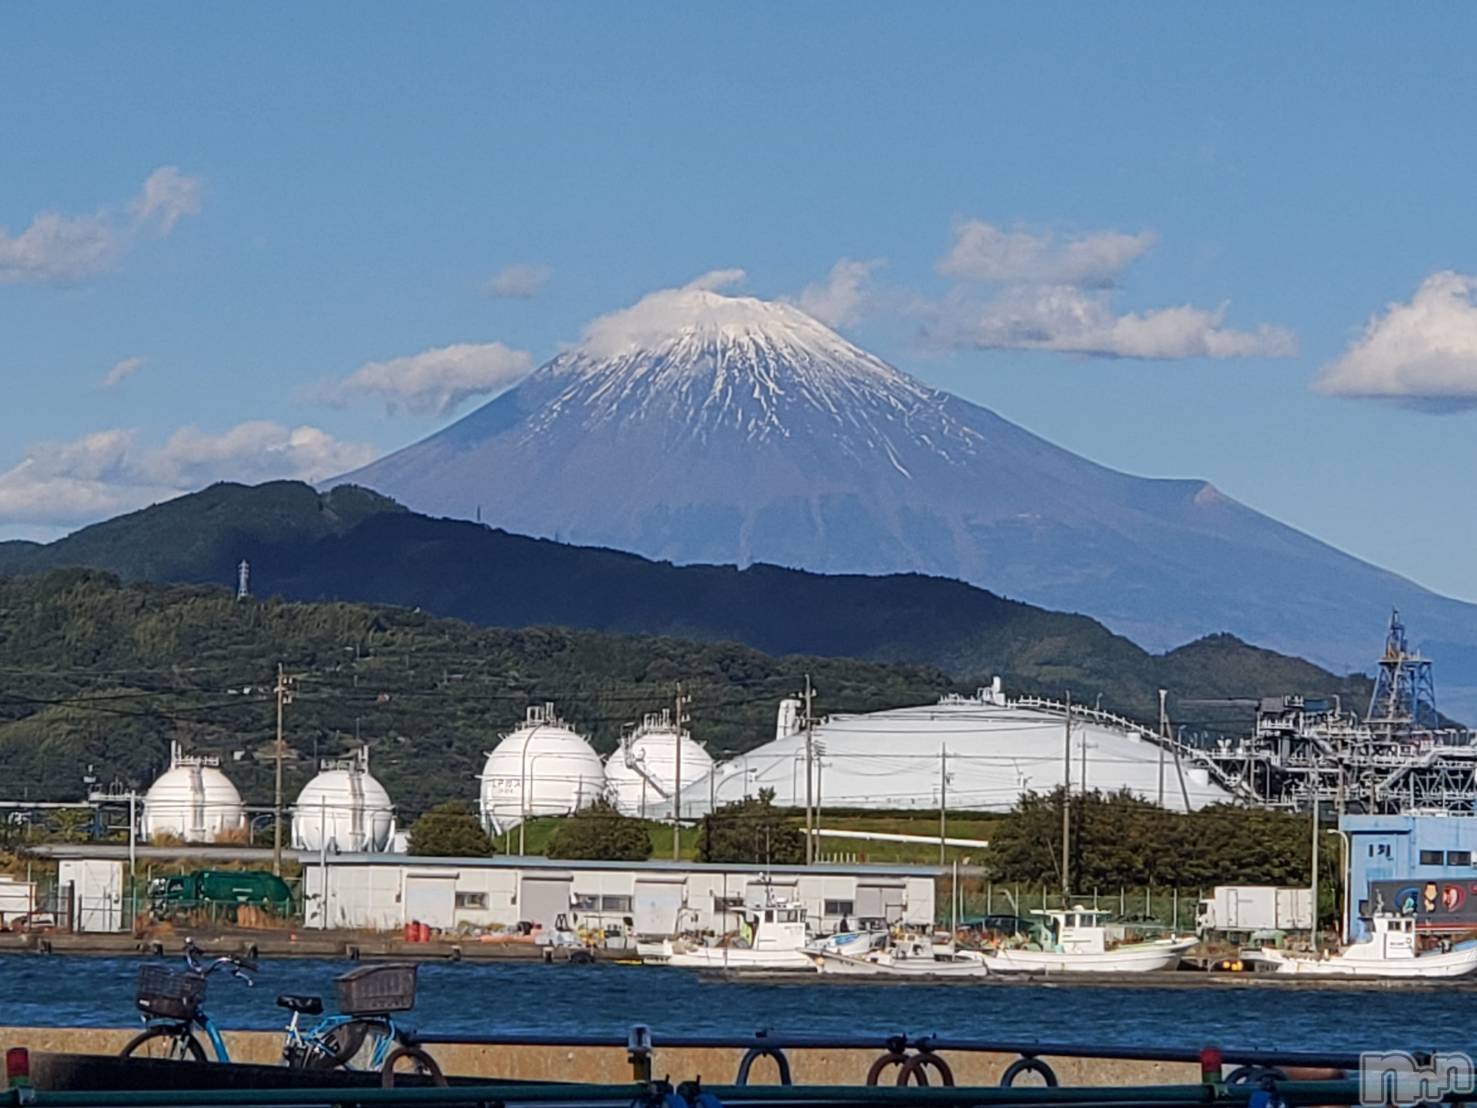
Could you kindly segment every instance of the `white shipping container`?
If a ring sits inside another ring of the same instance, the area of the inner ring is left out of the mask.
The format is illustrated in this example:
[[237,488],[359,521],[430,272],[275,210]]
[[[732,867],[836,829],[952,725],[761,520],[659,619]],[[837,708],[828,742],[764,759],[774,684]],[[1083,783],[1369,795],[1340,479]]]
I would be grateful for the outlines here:
[[1291,887],[1277,889],[1277,928],[1284,930],[1311,930],[1313,923],[1313,908],[1311,888]]
[[1203,901],[1198,925],[1201,930],[1237,933],[1270,930],[1310,930],[1312,925],[1311,889],[1299,887],[1249,886],[1216,886],[1211,897]]
[[8,927],[15,918],[26,914],[35,909],[37,901],[36,887],[34,883],[21,881],[7,875],[0,875],[0,928]]

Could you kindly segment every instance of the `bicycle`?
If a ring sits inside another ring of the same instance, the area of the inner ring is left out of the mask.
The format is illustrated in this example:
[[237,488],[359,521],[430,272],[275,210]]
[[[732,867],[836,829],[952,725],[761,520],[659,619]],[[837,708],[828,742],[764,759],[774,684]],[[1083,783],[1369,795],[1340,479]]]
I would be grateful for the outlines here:
[[[276,1002],[292,1014],[284,1033],[283,1058],[288,1067],[313,1070],[339,1069],[380,1071],[387,1086],[393,1085],[397,1064],[408,1061],[412,1073],[427,1076],[440,1085],[447,1083],[435,1059],[415,1044],[411,1030],[396,1023],[392,1013],[414,1007],[416,971],[415,965],[388,965],[358,968],[336,979],[342,1014],[325,1017],[309,1030],[301,1027],[302,1016],[321,1016],[325,1010],[320,996],[284,994]],[[230,1063],[229,1051],[219,1030],[203,1008],[208,977],[225,968],[251,988],[257,964],[238,956],[223,956],[204,964],[201,950],[192,943],[185,946],[186,973],[155,965],[141,969],[136,1003],[150,1025],[121,1049],[120,1057],[207,1062],[206,1050],[195,1033],[197,1028],[207,1037],[217,1062]]]
[[203,1009],[207,979],[216,972],[227,969],[250,988],[255,984],[249,973],[257,970],[255,962],[238,956],[221,956],[206,964],[201,961],[202,951],[192,943],[184,948],[188,971],[180,972],[158,965],[145,966],[140,970],[136,1002],[148,1026],[121,1049],[119,1057],[207,1062],[206,1052],[195,1032],[196,1027],[206,1036],[218,1062],[230,1062],[228,1050],[220,1031]]
[[396,1064],[408,1060],[414,1073],[429,1076],[437,1085],[446,1083],[436,1060],[417,1046],[410,1030],[395,1022],[393,1013],[414,1007],[417,975],[414,964],[392,964],[357,968],[335,979],[341,1014],[324,1017],[306,1032],[300,1024],[303,1016],[324,1016],[323,1000],[317,996],[285,994],[277,998],[278,1005],[293,1013],[284,1038],[283,1056],[287,1066],[302,1069],[362,1069],[381,1072],[386,1086],[393,1085]]

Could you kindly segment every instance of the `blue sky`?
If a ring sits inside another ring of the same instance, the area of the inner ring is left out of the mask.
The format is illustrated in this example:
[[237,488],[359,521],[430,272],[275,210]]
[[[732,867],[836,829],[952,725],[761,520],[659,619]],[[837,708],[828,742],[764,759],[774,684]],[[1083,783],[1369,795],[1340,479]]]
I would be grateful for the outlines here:
[[552,355],[593,317],[718,267],[742,267],[742,290],[765,297],[817,294],[839,261],[867,262],[820,299],[852,340],[1091,459],[1142,475],[1206,478],[1237,499],[1440,591],[1476,600],[1477,322],[1468,275],[1477,273],[1471,52],[1477,13],[1463,6],[891,5],[797,5],[304,5],[97,7],[6,5],[0,13],[0,535],[43,536],[220,477],[322,476],[426,435],[518,371]]

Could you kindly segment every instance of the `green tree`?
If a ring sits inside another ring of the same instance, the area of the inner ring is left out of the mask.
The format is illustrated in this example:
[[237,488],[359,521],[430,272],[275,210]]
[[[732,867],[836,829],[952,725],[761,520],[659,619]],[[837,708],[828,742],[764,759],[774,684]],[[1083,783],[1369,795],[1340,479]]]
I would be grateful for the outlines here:
[[[1188,814],[1167,811],[1126,791],[1109,794],[1093,792],[1071,796],[1071,882],[1074,893],[1100,887],[1164,885],[1207,886],[1222,883],[1299,885],[1308,881],[1311,851],[1308,816],[1217,804]],[[1049,794],[1028,793],[1020,798],[1013,813],[992,833],[987,858],[994,879],[1060,886],[1062,794],[1060,787]],[[1326,846],[1320,859],[1324,881],[1337,882],[1337,845]]]
[[483,830],[472,804],[454,799],[431,808],[412,825],[409,835],[410,852],[415,855],[450,857],[491,857],[495,852],[495,846]]
[[758,796],[722,806],[704,818],[698,841],[698,860],[705,862],[763,864],[798,864],[804,861],[805,843],[798,819],[773,805],[774,790],[762,790]]
[[548,841],[546,853],[549,858],[627,861],[641,861],[649,858],[654,846],[643,822],[623,815],[609,802],[603,800],[577,812],[560,824]]

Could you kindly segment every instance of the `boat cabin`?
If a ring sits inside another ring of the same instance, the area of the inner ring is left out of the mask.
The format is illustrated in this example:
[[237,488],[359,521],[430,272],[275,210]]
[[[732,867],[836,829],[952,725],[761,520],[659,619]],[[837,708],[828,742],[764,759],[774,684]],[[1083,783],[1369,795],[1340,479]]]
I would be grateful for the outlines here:
[[770,901],[760,904],[745,905],[745,922],[749,933],[743,936],[752,950],[800,950],[808,941],[806,926],[806,910],[804,906],[787,901]]
[[1047,926],[1055,933],[1055,950],[1065,953],[1103,953],[1108,949],[1107,930],[1100,918],[1110,914],[1105,911],[1086,908],[1079,904],[1069,909],[1047,910],[1033,910],[1032,914],[1044,917],[1047,921]]
[[1369,919],[1372,929],[1368,938],[1349,947],[1343,953],[1343,957],[1359,960],[1401,960],[1415,958],[1417,954],[1415,939],[1416,918],[1412,916],[1401,916],[1385,914],[1377,914]]

